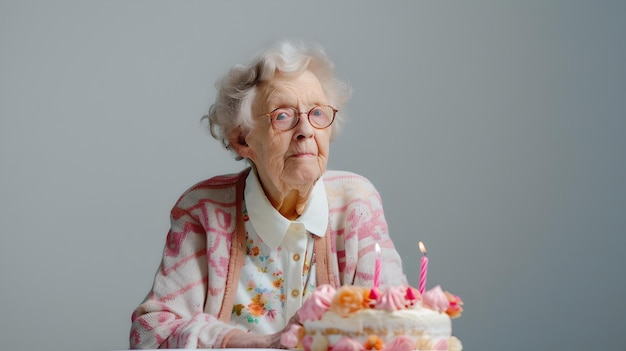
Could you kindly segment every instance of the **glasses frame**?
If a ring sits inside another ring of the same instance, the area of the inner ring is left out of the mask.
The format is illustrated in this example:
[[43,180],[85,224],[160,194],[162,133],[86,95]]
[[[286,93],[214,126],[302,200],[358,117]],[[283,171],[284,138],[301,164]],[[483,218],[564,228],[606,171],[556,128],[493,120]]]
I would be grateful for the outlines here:
[[[307,112],[303,112],[294,107],[279,107],[267,113],[262,114],[261,116],[269,116],[272,127],[276,130],[283,131],[288,131],[295,128],[299,123],[301,114],[306,114],[310,125],[316,129],[325,129],[331,126],[334,122],[338,109],[337,109],[330,105],[315,105]],[[284,109],[289,108],[296,112],[296,116],[294,124],[290,128],[286,129],[281,129],[276,127],[274,118],[272,118],[272,113],[280,109]],[[324,127],[318,127],[311,123],[310,119],[310,115],[312,111],[320,107],[329,107],[333,112],[330,123]]]

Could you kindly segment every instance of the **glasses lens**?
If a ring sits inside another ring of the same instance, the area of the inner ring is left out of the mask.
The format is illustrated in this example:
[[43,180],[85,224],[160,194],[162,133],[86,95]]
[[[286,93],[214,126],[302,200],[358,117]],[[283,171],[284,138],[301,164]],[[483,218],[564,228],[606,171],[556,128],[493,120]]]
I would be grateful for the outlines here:
[[278,108],[270,113],[271,119],[275,128],[281,130],[287,130],[292,128],[297,119],[297,113],[295,109],[291,108]]
[[317,106],[310,110],[308,115],[310,123],[317,128],[325,128],[329,126],[333,122],[335,111],[331,107],[327,106]]

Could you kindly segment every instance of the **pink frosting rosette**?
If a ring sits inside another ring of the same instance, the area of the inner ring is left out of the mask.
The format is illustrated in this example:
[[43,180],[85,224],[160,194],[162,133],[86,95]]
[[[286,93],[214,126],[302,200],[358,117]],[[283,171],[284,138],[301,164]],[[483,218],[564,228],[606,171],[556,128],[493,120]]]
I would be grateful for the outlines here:
[[344,336],[337,343],[327,350],[330,351],[364,351],[365,349],[363,345],[357,341],[352,339],[352,338],[345,336]]
[[423,293],[423,301],[424,305],[433,309],[439,312],[444,312],[448,309],[449,305],[449,301],[445,294],[439,285],[438,285]]
[[416,345],[412,338],[409,337],[404,335],[403,335],[396,337],[393,342],[386,346],[382,351],[412,351],[414,350]]
[[297,313],[301,321],[310,321],[319,320],[322,316],[329,308],[333,297],[335,293],[335,289],[331,286],[327,284],[323,284],[318,286],[305,301]]
[[434,350],[443,351],[448,351],[448,339],[442,339],[434,345],[432,349]]
[[377,301],[376,306],[378,309],[385,310],[391,312],[405,308],[405,294],[400,288],[396,287],[388,287],[382,294]]
[[291,349],[296,348],[298,344],[300,337],[300,331],[302,327],[298,325],[292,324],[289,329],[281,334],[280,343],[284,346]]

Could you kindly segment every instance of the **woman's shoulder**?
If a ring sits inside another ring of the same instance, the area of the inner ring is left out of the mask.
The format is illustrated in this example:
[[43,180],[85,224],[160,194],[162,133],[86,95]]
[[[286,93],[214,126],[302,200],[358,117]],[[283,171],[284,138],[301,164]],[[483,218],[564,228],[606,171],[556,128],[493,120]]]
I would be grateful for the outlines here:
[[323,178],[324,182],[358,182],[371,183],[366,177],[356,173],[348,171],[338,170],[326,170],[324,174],[323,173]]
[[202,199],[212,199],[216,201],[226,201],[230,202],[234,200],[237,184],[243,182],[249,171],[249,168],[237,173],[219,175],[197,182],[186,190],[179,198],[178,203],[183,202],[195,202]]
[[365,192],[367,193],[376,192],[376,189],[370,180],[363,176],[349,171],[331,170],[327,170],[322,177],[328,193],[328,190],[341,190],[342,192],[353,193],[361,193]]
[[198,182],[185,191],[187,192],[199,189],[214,188],[226,188],[234,186],[244,178],[246,177],[250,170],[250,168],[247,168],[239,172],[221,175],[217,175],[207,179]]
[[197,183],[191,188],[202,187],[222,187],[226,186],[227,187],[236,184],[241,178],[246,176],[249,170],[250,169],[246,169],[246,170],[236,173],[227,174],[214,176],[210,178]]

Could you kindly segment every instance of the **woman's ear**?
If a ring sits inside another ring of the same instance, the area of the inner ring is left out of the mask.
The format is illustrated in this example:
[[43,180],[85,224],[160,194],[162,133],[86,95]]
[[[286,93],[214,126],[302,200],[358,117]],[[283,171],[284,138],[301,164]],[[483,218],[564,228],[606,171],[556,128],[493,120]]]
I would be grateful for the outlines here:
[[250,147],[247,143],[244,133],[241,128],[237,128],[232,134],[229,140],[230,145],[240,156],[244,158],[253,159],[252,151]]

